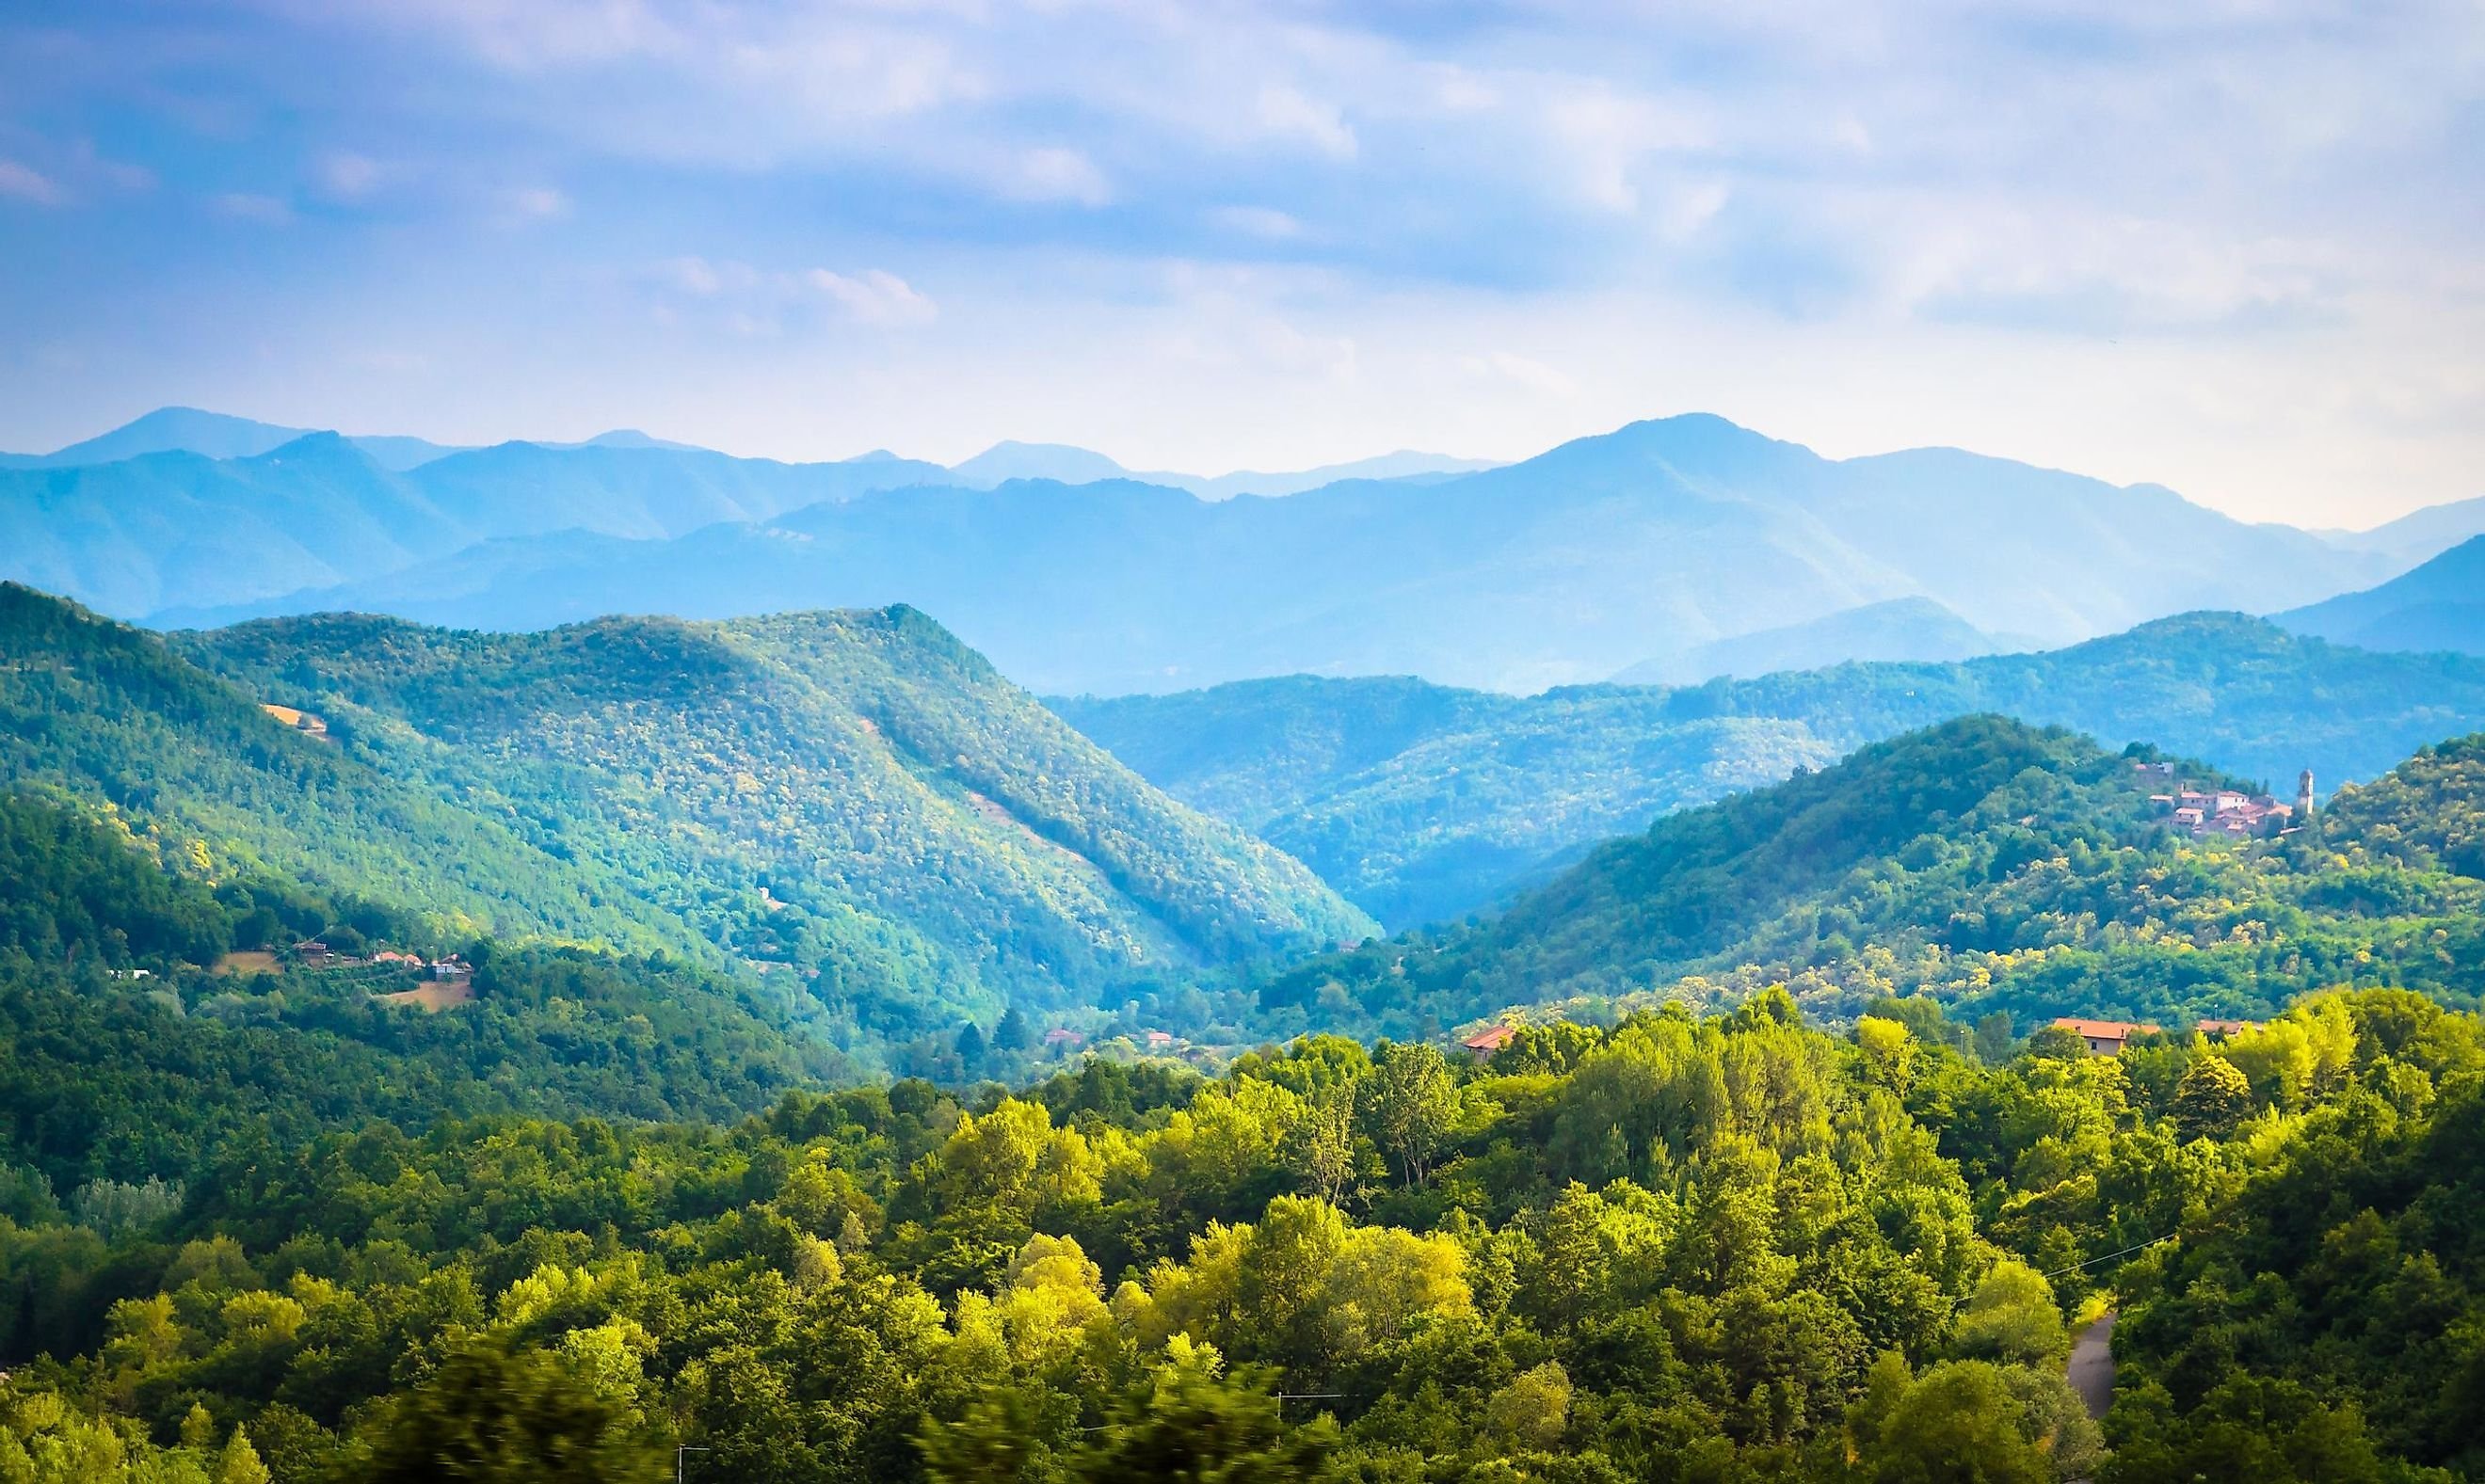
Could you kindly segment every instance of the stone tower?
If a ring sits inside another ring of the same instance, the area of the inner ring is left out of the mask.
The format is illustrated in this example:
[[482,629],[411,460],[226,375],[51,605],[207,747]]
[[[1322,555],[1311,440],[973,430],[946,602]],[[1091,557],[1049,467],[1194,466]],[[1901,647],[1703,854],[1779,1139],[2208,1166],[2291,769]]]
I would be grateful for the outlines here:
[[2298,792],[2295,807],[2296,820],[2300,823],[2309,819],[2314,801],[2314,776],[2312,770],[2307,767],[2300,774]]

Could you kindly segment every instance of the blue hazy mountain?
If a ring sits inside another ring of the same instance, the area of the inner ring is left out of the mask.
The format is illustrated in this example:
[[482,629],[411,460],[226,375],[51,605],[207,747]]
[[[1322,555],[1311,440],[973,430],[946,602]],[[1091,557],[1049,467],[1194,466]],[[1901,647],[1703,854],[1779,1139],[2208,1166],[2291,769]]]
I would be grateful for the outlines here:
[[2407,573],[2378,586],[2274,615],[2274,621],[2290,630],[2369,649],[2485,654],[2485,534],[2467,540]]
[[[249,456],[219,458],[189,451],[150,452],[111,462],[0,469],[0,578],[17,580],[125,618],[173,609],[262,604],[304,589],[324,589],[420,570],[418,580],[439,581],[444,558],[481,542],[573,529],[647,538],[677,536],[719,523],[753,523],[805,506],[945,474],[938,466],[886,458],[844,464],[788,465],[659,444],[637,434],[560,448],[522,443],[443,454],[410,469],[393,469],[359,441],[314,432]],[[163,427],[252,441],[274,429],[172,420]]]
[[[158,619],[187,622],[348,607],[452,625],[524,630],[624,610],[717,618],[773,609],[912,604],[933,613],[1014,678],[1049,693],[1165,691],[1269,674],[1415,674],[1436,682],[1520,691],[1605,678],[1647,658],[1902,599],[1931,599],[1977,632],[2066,643],[2203,607],[2259,611],[2325,598],[2390,576],[2387,558],[2338,550],[2294,528],[2243,525],[2154,486],[2128,487],[1940,448],[1839,462],[1705,416],[1637,423],[1520,463],[1430,483],[1351,479],[1294,496],[1213,500],[1136,481],[1009,481],[988,491],[928,485],[807,505],[763,520],[620,546],[565,528],[637,537],[696,518],[704,503],[668,494],[663,517],[639,520],[590,502],[614,499],[613,478],[560,497],[541,478],[469,463],[490,456],[522,471],[556,455],[505,449],[443,459],[408,476],[461,523],[515,487],[539,506],[530,533],[505,521],[488,534],[532,538],[419,569]],[[886,463],[836,467],[894,485]]]
[[1131,477],[1131,472],[1106,455],[1073,445],[1004,441],[948,469],[950,481],[964,488],[989,489],[1013,480],[1045,480],[1068,484],[1079,484]]
[[2485,496],[2430,506],[2364,531],[2322,531],[2324,538],[2346,550],[2383,553],[2403,566],[2425,561],[2485,532]]
[[[111,431],[45,454],[0,454],[0,468],[62,468],[113,463],[154,453],[187,452],[217,460],[257,457],[314,432],[184,407],[168,407],[151,412]],[[402,471],[459,450],[423,439],[396,435],[374,435],[347,439],[382,468]]]
[[949,469],[953,481],[963,487],[987,489],[1017,479],[1048,480],[1071,485],[1124,478],[1186,491],[1205,499],[1224,499],[1243,495],[1285,496],[1352,479],[1429,481],[1496,467],[1491,461],[1462,459],[1413,450],[1401,450],[1366,459],[1290,472],[1239,471],[1212,477],[1167,471],[1133,472],[1105,454],[1072,445],[1005,441]]
[[1866,605],[1813,620],[1706,642],[1675,654],[1652,657],[1614,675],[1615,684],[1694,684],[1719,676],[1751,677],[1782,671],[1811,669],[1852,661],[1957,661],[2017,647],[1983,633],[1933,599],[1918,596]]

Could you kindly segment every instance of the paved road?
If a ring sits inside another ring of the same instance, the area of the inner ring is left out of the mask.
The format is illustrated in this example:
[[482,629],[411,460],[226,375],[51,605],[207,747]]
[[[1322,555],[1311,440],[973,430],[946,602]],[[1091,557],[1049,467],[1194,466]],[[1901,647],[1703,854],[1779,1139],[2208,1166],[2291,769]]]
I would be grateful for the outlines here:
[[2067,1381],[2081,1396],[2091,1417],[2101,1419],[2111,1403],[2115,1378],[2115,1366],[2110,1348],[2110,1337],[2116,1319],[2116,1311],[2110,1310],[2080,1333],[2071,1350],[2067,1367]]

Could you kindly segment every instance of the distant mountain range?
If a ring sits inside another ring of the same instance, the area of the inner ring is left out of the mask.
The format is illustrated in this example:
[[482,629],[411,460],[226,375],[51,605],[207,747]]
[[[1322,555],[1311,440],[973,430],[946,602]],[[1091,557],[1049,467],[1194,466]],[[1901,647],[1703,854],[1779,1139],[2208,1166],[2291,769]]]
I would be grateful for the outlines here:
[[[923,615],[909,609],[786,615],[722,625],[625,618],[523,636],[443,632],[381,617],[286,619],[166,640],[15,584],[0,584],[0,790],[36,790],[112,809],[163,851],[213,873],[259,866],[324,889],[430,914],[446,931],[587,940],[761,973],[845,1027],[850,1049],[1026,1006],[1120,1004],[1114,986],[1352,941],[1373,926],[1292,858],[1173,801],[1104,754]],[[320,718],[316,737],[261,710],[272,703]]]
[[718,619],[765,610],[914,604],[937,613],[1015,677],[1050,692],[1161,691],[1273,674],[1416,673],[1435,682],[1519,691],[1618,676],[1675,683],[1857,660],[1939,660],[2067,643],[2195,608],[2290,609],[2397,576],[2459,512],[2369,540],[2238,523],[2152,485],[2125,487],[1943,448],[1837,461],[1702,415],[1642,422],[1496,469],[1411,453],[1286,474],[1131,474],[1103,454],[1058,445],[1002,444],[950,470],[880,452],[826,465],[745,459],[620,431],[579,445],[514,443],[478,449],[315,433],[172,408],[91,443],[0,468],[0,572],[123,616],[174,627],[345,607],[464,627],[534,629],[628,610]]
[[2319,531],[2323,538],[2344,549],[2385,554],[2403,566],[2425,560],[2485,532],[2485,497],[2428,506],[2367,531]]
[[[378,551],[343,580],[316,551],[276,565],[182,560],[144,582],[145,552],[177,547],[157,526],[91,565],[73,558],[122,533],[97,514],[95,536],[32,545],[18,570],[121,612],[181,625],[323,609],[377,610],[457,627],[534,629],[625,609],[716,618],[755,611],[912,603],[935,613],[1021,682],[1052,693],[1164,690],[1271,674],[1414,673],[1434,681],[1512,690],[1599,680],[1647,660],[1793,625],[1723,667],[1815,661],[1876,630],[1899,647],[1866,652],[1933,658],[1994,645],[2070,642],[2178,610],[2290,607],[2391,576],[2391,562],[2283,527],[2245,526],[2154,487],[2123,487],[1945,449],[1835,462],[1711,417],[1638,423],[1516,465],[1427,482],[1352,480],[1287,497],[1210,500],[1138,481],[1010,481],[989,490],[957,489],[946,472],[887,459],[795,467],[669,450],[502,445],[360,481],[437,515],[430,548],[411,561]],[[127,514],[135,501],[101,489],[147,463],[68,473],[27,472],[0,478],[92,478],[80,499],[8,500],[40,539],[71,525],[70,510]],[[354,453],[331,439],[325,460]]]
[[2474,536],[2409,572],[2378,586],[2275,615],[2275,621],[2294,632],[2374,649],[2454,652],[2485,656],[2485,536]]
[[2152,741],[2289,793],[2298,770],[2310,767],[2321,789],[2374,776],[2422,744],[2485,726],[2485,660],[2446,654],[2374,653],[2302,637],[2242,614],[2180,615],[2061,651],[1974,659],[1960,663],[1869,663],[1679,688],[1609,686],[1561,688],[1531,698],[1450,688],[1406,678],[1263,680],[1171,695],[1050,701],[1078,729],[1170,794],[1293,852],[1393,930],[1462,916],[1548,873],[1595,840],[1638,829],[1664,813],[1828,765],[1862,744],[1967,713],[1991,712],[2077,728],[2111,744]]

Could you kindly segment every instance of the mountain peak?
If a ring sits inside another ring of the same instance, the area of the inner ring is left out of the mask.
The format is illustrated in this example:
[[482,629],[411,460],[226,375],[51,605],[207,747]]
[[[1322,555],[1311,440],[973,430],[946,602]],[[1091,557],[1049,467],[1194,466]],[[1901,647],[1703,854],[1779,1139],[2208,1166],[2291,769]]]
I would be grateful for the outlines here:
[[187,451],[217,459],[256,457],[296,439],[308,431],[184,406],[160,407],[96,437],[57,449],[39,461],[55,467],[117,462],[156,452]]
[[990,487],[1015,479],[1039,479],[1076,485],[1128,476],[1128,470],[1105,454],[1073,445],[1004,441],[951,468],[951,473],[969,486]]

